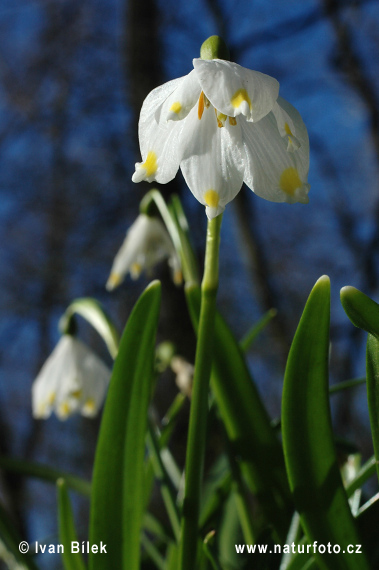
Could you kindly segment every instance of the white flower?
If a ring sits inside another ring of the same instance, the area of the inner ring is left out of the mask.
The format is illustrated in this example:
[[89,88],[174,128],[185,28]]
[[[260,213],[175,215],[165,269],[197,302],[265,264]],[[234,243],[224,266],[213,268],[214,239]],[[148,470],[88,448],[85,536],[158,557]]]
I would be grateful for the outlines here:
[[194,69],[186,76],[171,81],[153,90],[144,101],[139,119],[139,139],[143,162],[136,164],[132,181],[137,182],[144,180],[166,183],[173,179],[180,167],[187,184],[194,195],[206,208],[207,215],[210,219],[220,214],[227,203],[235,197],[244,182],[259,196],[274,202],[307,203],[309,187],[307,180],[309,165],[309,144],[307,130],[298,112],[286,101],[278,96],[279,84],[275,79],[256,71],[249,70],[228,61],[217,59],[209,60],[193,59]]
[[190,398],[191,398],[194,372],[194,366],[190,363],[180,356],[174,356],[171,360],[171,368],[176,375],[175,382],[180,391]]
[[80,412],[83,416],[92,417],[96,415],[104,399],[111,372],[100,359],[86,346],[82,342],[70,335],[64,334],[59,341],[52,353],[46,361],[32,386],[32,401],[33,417],[40,419],[47,419],[54,410],[58,418],[63,420],[75,412]]
[[106,285],[107,290],[111,290],[118,286],[123,280],[125,276],[129,271],[133,279],[137,279],[144,269],[149,273],[156,264],[168,257],[168,262],[172,270],[174,282],[177,284],[181,282],[182,278],[180,261],[169,235],[163,223],[157,218],[148,216],[145,214],[140,214],[130,228],[127,233],[124,241],[114,260],[110,275]]

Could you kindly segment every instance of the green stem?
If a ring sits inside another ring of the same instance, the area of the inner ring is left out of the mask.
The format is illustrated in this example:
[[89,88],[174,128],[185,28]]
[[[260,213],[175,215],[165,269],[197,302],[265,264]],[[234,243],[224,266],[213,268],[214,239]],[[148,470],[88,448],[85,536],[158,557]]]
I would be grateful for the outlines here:
[[199,510],[207,425],[209,383],[212,361],[214,324],[216,309],[216,299],[218,284],[218,268],[220,233],[222,216],[220,215],[208,222],[204,270],[204,274],[201,287],[201,305],[195,363],[195,369],[192,394],[186,459],[185,486],[181,529],[180,562],[179,569],[184,570],[192,570],[196,568]]

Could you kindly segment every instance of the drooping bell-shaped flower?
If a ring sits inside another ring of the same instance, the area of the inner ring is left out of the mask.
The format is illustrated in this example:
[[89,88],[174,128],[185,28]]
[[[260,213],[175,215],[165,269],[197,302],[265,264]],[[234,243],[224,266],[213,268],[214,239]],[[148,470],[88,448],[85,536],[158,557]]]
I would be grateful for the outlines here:
[[68,334],[63,334],[53,351],[44,364],[32,387],[32,406],[33,416],[38,419],[47,419],[54,410],[59,419],[64,420],[74,413],[79,412],[84,416],[91,417],[95,416],[103,402],[110,377],[110,371],[106,366],[89,348],[76,338]]
[[187,184],[194,195],[206,208],[206,213],[209,219],[219,215],[240,190],[243,182],[262,198],[275,202],[308,203],[309,140],[306,128],[298,112],[286,101],[278,96],[279,84],[274,78],[259,72],[243,68],[237,64],[221,59],[200,59],[193,59],[193,70],[186,76],[168,82],[152,91],[143,102],[139,122],[139,139],[143,162],[136,164],[132,180],[165,183],[174,178],[180,166]]
[[137,279],[144,269],[148,274],[154,266],[165,259],[167,259],[173,275],[173,279],[176,284],[180,283],[182,278],[181,267],[180,261],[170,237],[164,225],[158,218],[149,216],[142,213],[137,218],[128,231],[123,243],[114,260],[109,278],[106,285],[107,290],[112,290],[118,286],[123,280],[126,274],[129,273],[133,279]]

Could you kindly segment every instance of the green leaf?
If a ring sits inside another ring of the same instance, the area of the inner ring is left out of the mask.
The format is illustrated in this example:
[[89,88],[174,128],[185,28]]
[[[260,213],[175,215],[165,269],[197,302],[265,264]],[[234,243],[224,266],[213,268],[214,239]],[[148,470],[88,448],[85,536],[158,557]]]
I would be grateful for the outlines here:
[[303,528],[310,543],[339,545],[342,551],[338,555],[316,552],[315,556],[322,568],[334,570],[364,569],[368,568],[364,555],[347,554],[347,545],[361,543],[342,482],[334,445],[329,402],[328,375],[330,303],[330,281],[325,275],[318,280],[309,297],[295,335],[288,358],[284,381],[282,411],[282,433],[288,478],[294,498],[296,508],[300,515]]
[[377,494],[364,504],[358,511],[357,524],[364,542],[363,548],[369,553],[369,559],[371,568],[379,568],[379,551],[378,532],[379,510],[379,494]]
[[366,366],[367,388],[367,395],[372,437],[376,462],[377,474],[379,480],[379,340],[373,335],[369,334],[367,340]]
[[58,500],[59,539],[64,549],[62,556],[65,570],[85,570],[86,568],[83,558],[80,552],[71,552],[72,542],[76,542],[79,546],[78,538],[77,537],[72,509],[65,481],[62,479],[57,480]]
[[20,536],[5,508],[0,504],[0,537],[10,555],[11,561],[15,560],[29,570],[39,570],[29,554],[22,554],[19,549],[20,542],[24,542]]
[[362,385],[366,383],[366,378],[355,378],[357,379],[352,379],[344,381],[329,387],[329,393],[332,394],[339,392],[343,390],[353,388]]
[[4,456],[0,456],[0,467],[7,471],[20,474],[26,476],[37,478],[55,484],[62,477],[65,481],[67,486],[78,493],[89,496],[91,491],[91,483],[79,477],[54,468],[37,463],[20,460]]
[[276,315],[278,311],[275,309],[270,309],[260,318],[258,322],[254,324],[251,328],[240,341],[240,345],[243,352],[247,352],[250,347],[254,342],[259,334]]
[[159,551],[151,540],[143,533],[141,539],[141,543],[148,556],[159,570],[165,570],[165,562]]
[[[217,313],[215,324],[214,357],[211,379],[211,387],[222,419],[236,456],[240,458],[242,471],[251,491],[255,493],[268,521],[273,525],[279,537],[284,540],[290,523],[292,512],[292,502],[287,482],[282,449],[270,422],[269,417],[248,370],[244,356],[241,349],[225,321]],[[187,287],[186,292],[188,305],[195,330],[197,330],[200,301],[200,293],[198,287]]]
[[90,524],[90,544],[96,544],[102,540],[107,546],[107,557],[92,555],[89,559],[91,570],[127,569],[135,570],[139,569],[140,545],[140,536],[143,518],[145,492],[144,487],[144,465],[147,412],[152,389],[155,337],[159,314],[161,292],[160,283],[156,281],[149,285],[137,302],[127,322],[121,341],[118,355],[115,362],[103,415],[95,458],[92,493]]
[[67,308],[60,322],[60,328],[64,331],[68,326],[74,314],[80,315],[92,325],[104,341],[112,357],[115,358],[118,350],[119,335],[114,325],[109,317],[104,310],[101,304],[95,299],[87,297],[89,298],[79,298],[73,301]]
[[376,460],[374,455],[362,466],[358,472],[353,480],[347,485],[346,490],[348,497],[352,496],[356,490],[360,488],[375,472],[376,466]]
[[176,223],[177,228],[180,239],[182,253],[184,278],[186,283],[199,284],[199,272],[197,260],[192,245],[188,222],[186,217],[179,197],[175,194],[171,196],[171,201],[169,205],[169,210]]
[[185,281],[198,283],[198,273],[197,266],[189,238],[188,225],[185,215],[178,198],[172,198],[170,206],[168,206],[160,192],[156,189],[151,189],[144,197],[140,204],[140,212],[148,215],[152,213],[153,204],[158,210],[160,214],[177,252],[180,257]]
[[341,289],[340,296],[342,305],[348,317],[355,326],[364,330],[379,338],[379,305],[359,290],[351,286],[346,286]]
[[161,451],[159,447],[158,439],[153,426],[149,421],[148,435],[147,440],[155,475],[166,509],[172,528],[175,537],[178,541],[180,533],[180,520],[179,513],[176,502],[176,498],[175,487],[173,482],[161,456]]
[[208,533],[204,539],[203,544],[203,549],[205,554],[209,560],[211,564],[212,570],[222,570],[221,566],[218,560],[213,548],[212,548],[214,540],[215,533],[214,529]]

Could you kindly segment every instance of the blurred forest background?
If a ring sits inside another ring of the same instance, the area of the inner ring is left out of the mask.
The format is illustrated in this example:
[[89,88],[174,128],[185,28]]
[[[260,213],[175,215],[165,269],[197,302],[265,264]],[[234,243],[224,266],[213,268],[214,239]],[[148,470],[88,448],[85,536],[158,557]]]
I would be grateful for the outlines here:
[[[350,284],[379,300],[379,3],[372,0],[151,0],[3,0],[0,4],[0,314],[0,453],[44,463],[90,478],[99,421],[76,417],[60,423],[54,416],[45,422],[32,420],[30,384],[59,338],[57,323],[68,304],[76,297],[93,296],[103,303],[121,331],[132,306],[148,280],[129,280],[111,294],[104,289],[111,265],[127,229],[138,213],[139,201],[151,185],[131,183],[135,162],[140,160],[137,133],[138,114],[143,100],[150,90],[168,80],[188,73],[204,39],[213,34],[222,35],[230,49],[233,61],[276,77],[280,83],[280,94],[299,110],[309,131],[311,152],[310,205],[273,204],[260,199],[245,187],[225,211],[222,232],[219,308],[239,338],[268,308],[275,307],[279,313],[249,352],[249,363],[271,415],[278,417],[285,358],[310,288],[321,274],[329,274],[332,284],[331,383],[364,375],[365,336],[351,325],[339,304],[339,289]],[[54,486],[1,474],[1,498],[8,505],[28,541],[56,541],[56,500]],[[155,274],[163,280],[163,302],[159,340],[174,339],[179,353],[192,361],[195,344],[181,289],[171,283],[168,269],[162,265]],[[366,459],[371,453],[365,388],[361,387],[332,398],[336,434],[355,443]],[[180,176],[160,190],[167,198],[173,191],[181,196],[191,227],[195,247],[201,263],[206,225],[204,209],[192,196]],[[155,405],[162,416],[176,391],[173,375],[167,374],[159,385]],[[78,334],[111,364],[100,339],[81,321]],[[75,505],[80,531],[86,539],[88,501],[78,500]],[[42,568],[61,568],[60,558],[44,555],[37,561]],[[183,436],[177,435],[180,459],[185,439],[183,420]]]

